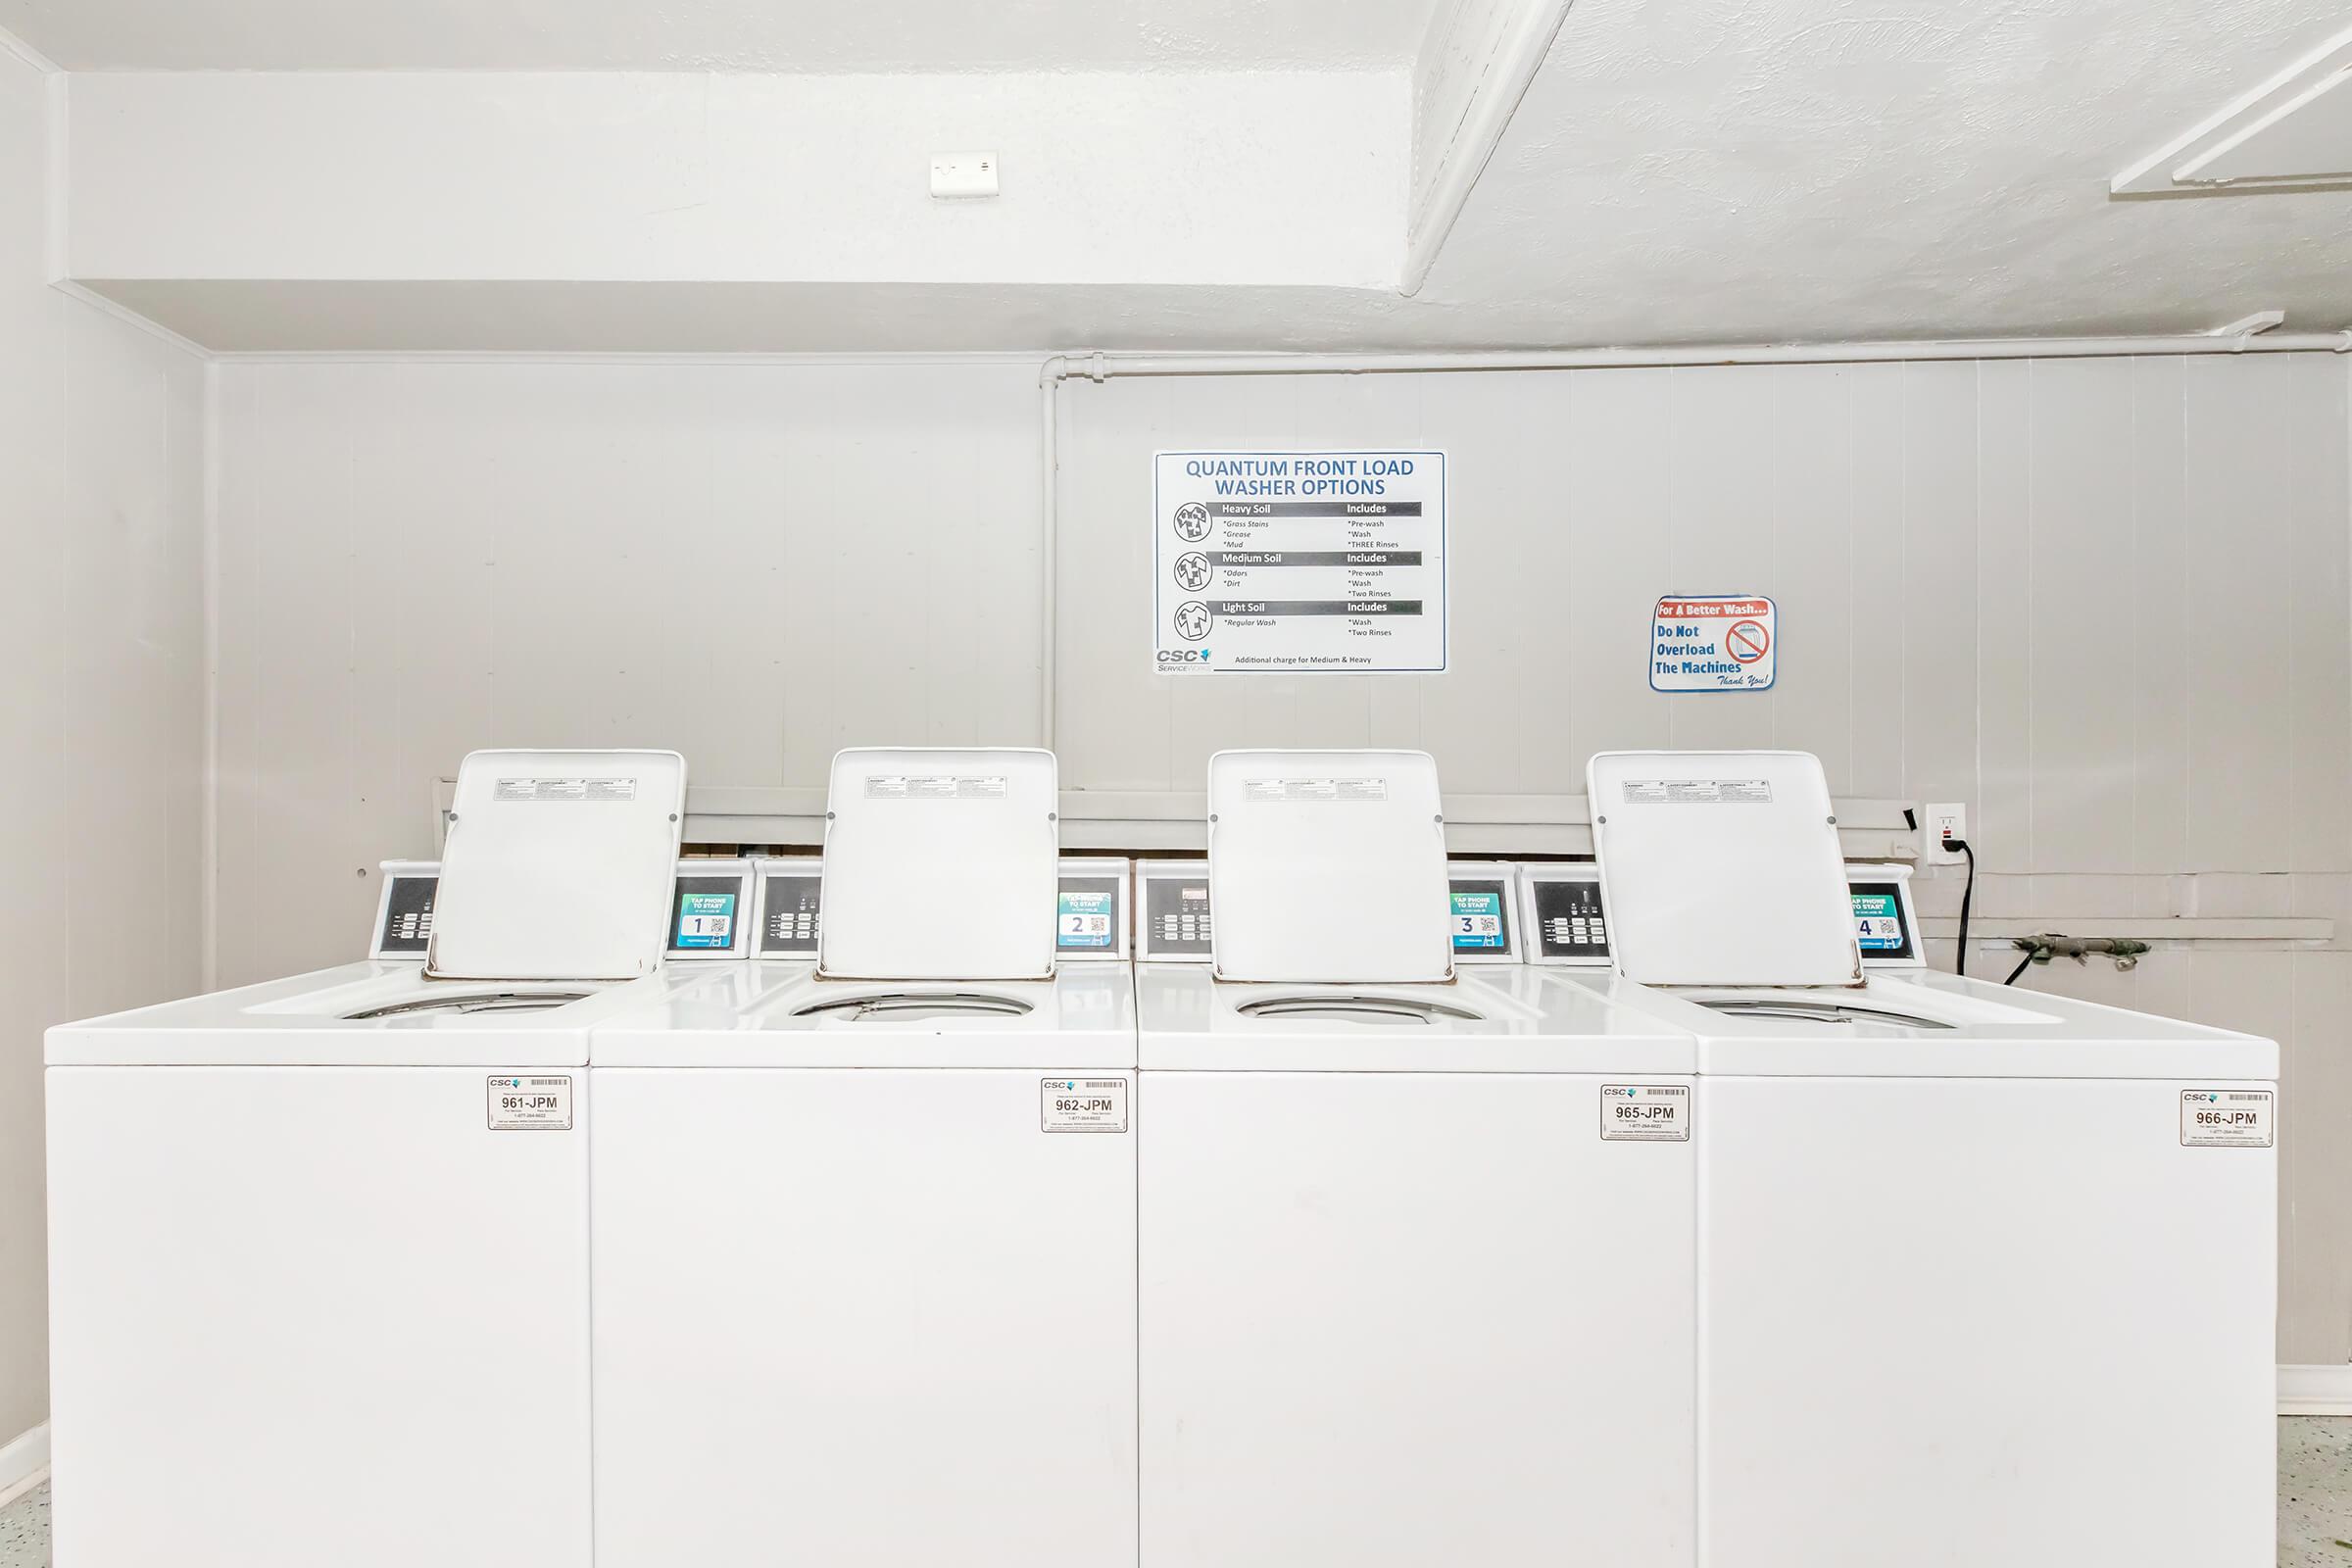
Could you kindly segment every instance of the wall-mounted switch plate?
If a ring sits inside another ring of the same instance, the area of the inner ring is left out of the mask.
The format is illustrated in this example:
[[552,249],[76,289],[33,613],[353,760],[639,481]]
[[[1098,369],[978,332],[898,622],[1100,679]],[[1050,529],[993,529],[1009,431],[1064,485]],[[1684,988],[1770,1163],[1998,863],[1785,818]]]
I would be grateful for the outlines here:
[[935,198],[994,197],[1000,194],[998,158],[994,152],[934,153],[931,160],[930,191]]

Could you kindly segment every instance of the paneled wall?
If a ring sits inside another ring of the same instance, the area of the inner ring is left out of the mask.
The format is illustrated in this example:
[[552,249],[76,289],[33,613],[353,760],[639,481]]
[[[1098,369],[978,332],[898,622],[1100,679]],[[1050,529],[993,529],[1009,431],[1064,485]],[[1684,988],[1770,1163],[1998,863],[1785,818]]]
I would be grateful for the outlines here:
[[[2352,781],[2344,362],[2328,355],[1369,376],[1137,379],[1073,389],[1064,441],[1061,752],[1066,774],[1095,787],[1197,789],[1209,752],[1231,744],[1421,745],[1440,755],[1449,789],[1477,792],[1581,792],[1584,758],[1603,746],[1795,746],[1819,752],[1839,794],[1972,802],[1975,838],[1994,870],[2098,872],[2352,870],[2352,825],[2332,806]],[[1452,666],[1445,676],[1166,677],[1150,668],[1150,456],[1156,448],[1379,444],[1445,448],[1449,457]],[[1753,697],[1660,697],[1646,689],[1646,612],[1660,592],[1770,592],[1782,611],[1778,688]]]
[[44,1420],[47,1406],[41,1033],[49,1024],[189,992],[200,985],[205,686],[203,672],[204,368],[196,358],[46,287],[42,255],[43,155],[42,76],[0,50],[0,1446]]
[[218,935],[223,985],[358,956],[382,858],[432,853],[433,782],[481,746],[676,746],[706,784],[822,784],[831,752],[847,744],[1029,742],[1037,731],[1040,581],[1034,365],[508,364],[227,364],[221,391]]
[[[2102,915],[2331,913],[2352,939],[2352,436],[2339,356],[1114,380],[1063,393],[1057,746],[1070,786],[1195,791],[1209,752],[1233,745],[1425,745],[1456,792],[1577,793],[1589,753],[1614,746],[1793,746],[1820,752],[1839,794],[1966,801],[1985,872],[1978,907],[2092,930]],[[223,368],[218,927],[223,983],[349,957],[362,940],[377,858],[430,850],[431,781],[478,744],[675,744],[703,783],[820,785],[829,750],[848,742],[1030,742],[1038,730],[1038,540],[1034,367],[1008,364],[244,363]],[[1449,452],[1452,669],[1432,677],[1159,677],[1150,668],[1150,456],[1156,448],[1437,446]],[[2352,1359],[2352,1149],[2325,1131],[2352,1117],[2352,940],[2326,945],[2230,941],[2167,947],[2130,973],[2067,966],[2025,982],[2277,1034],[2288,1044],[2285,1359]],[[1782,605],[1780,685],[1757,697],[1659,697],[1645,687],[1645,613],[1660,592],[1769,591]],[[1926,876],[1931,910],[1957,903],[1953,872]]]

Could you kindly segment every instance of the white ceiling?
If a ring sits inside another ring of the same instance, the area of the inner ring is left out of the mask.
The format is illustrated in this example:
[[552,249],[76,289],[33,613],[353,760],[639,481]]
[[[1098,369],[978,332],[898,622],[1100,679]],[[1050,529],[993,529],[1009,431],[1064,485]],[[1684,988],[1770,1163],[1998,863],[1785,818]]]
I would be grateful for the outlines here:
[[2352,191],[2113,199],[2111,176],[2343,26],[2343,0],[1580,0],[1433,274],[1426,301],[1514,330],[1544,322],[1546,339],[1594,344],[2197,330],[2268,307],[2287,310],[2290,328],[2352,326]]
[[810,72],[1202,68],[1403,67],[1420,44],[1438,0],[0,0],[0,24],[68,70],[695,70]]
[[[2110,178],[2343,26],[2342,0],[1580,0],[1419,297],[1353,288],[1210,287],[1177,278],[1076,292],[1029,284],[879,287],[873,284],[561,286],[526,297],[511,285],[130,281],[99,285],[209,343],[237,347],[1259,348],[1525,347],[2191,331],[2277,307],[2294,330],[2352,326],[2352,191],[2114,199]],[[1013,0],[993,10],[951,0],[889,7],[782,0],[682,0],[657,9],[610,0],[0,0],[0,21],[69,66],[724,65],[842,70],[890,64],[1149,67],[1403,61],[1435,0]],[[1301,179],[1331,147],[1297,149]]]

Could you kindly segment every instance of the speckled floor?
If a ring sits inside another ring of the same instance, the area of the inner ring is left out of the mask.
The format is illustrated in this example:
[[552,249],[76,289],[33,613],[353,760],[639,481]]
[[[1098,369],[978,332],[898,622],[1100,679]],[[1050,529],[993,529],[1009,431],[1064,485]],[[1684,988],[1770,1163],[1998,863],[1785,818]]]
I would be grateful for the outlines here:
[[2352,1563],[2352,1418],[2290,1417],[2279,1420],[2280,1541],[2278,1561],[2282,1568],[2345,1568]]
[[44,1484],[0,1509],[0,1568],[49,1568],[49,1487]]
[[[2352,1418],[2282,1418],[2279,1423],[2280,1504],[2279,1568],[2352,1568]],[[0,1568],[49,1568],[49,1489],[45,1484],[0,1510]]]

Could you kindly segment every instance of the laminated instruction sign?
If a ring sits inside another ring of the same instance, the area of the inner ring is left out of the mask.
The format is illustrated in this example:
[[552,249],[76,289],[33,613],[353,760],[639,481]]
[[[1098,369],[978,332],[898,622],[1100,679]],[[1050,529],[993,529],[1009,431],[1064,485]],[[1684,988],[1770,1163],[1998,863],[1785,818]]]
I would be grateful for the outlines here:
[[1664,596],[1656,602],[1650,628],[1650,689],[1670,693],[1758,691],[1775,684],[1778,647],[1777,610],[1770,597],[1750,596]]
[[1175,452],[1155,454],[1153,493],[1154,667],[1170,673],[1302,672],[1363,673],[1443,671],[1447,659],[1445,455],[1434,451]]

